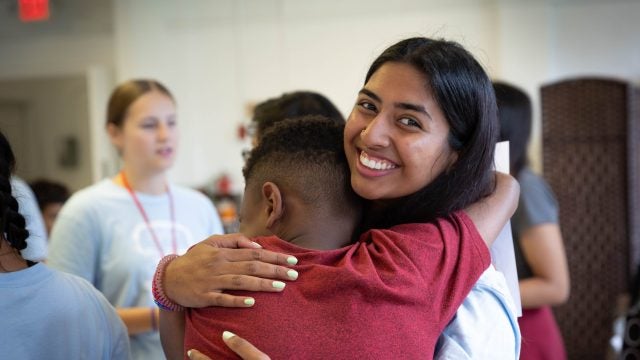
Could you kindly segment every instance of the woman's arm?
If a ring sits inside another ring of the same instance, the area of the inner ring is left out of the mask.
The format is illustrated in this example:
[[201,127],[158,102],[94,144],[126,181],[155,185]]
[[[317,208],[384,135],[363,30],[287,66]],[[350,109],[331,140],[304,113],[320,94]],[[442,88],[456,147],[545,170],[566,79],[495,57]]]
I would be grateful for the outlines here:
[[479,233],[482,237],[489,248],[514,213],[517,208],[520,190],[518,182],[511,176],[500,172],[496,172],[496,187],[494,192],[487,197],[465,208],[465,211],[474,223]]
[[568,298],[570,290],[570,283],[569,274],[561,232],[558,224],[550,223],[530,227],[522,233],[519,240],[523,254],[533,274],[531,278],[524,279],[519,282],[522,304],[523,308],[535,308],[547,305],[558,305],[564,303]]
[[248,297],[234,296],[222,293],[223,290],[239,290],[277,292],[283,290],[273,285],[275,279],[282,280],[296,280],[289,277],[287,273],[290,269],[284,266],[296,265],[297,261],[295,257],[265,250],[241,234],[231,234],[227,235],[214,235],[196,245],[185,254],[175,259],[168,264],[161,279],[165,294],[173,301],[183,306],[192,307],[217,306],[236,307],[248,307],[253,305],[247,302]]

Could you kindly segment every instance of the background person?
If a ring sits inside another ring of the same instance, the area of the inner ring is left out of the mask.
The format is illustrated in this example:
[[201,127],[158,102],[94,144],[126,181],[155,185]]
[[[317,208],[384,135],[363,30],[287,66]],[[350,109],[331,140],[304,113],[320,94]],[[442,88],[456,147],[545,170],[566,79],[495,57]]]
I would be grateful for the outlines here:
[[512,227],[516,256],[523,313],[519,320],[522,337],[521,360],[547,359],[567,359],[561,334],[550,307],[567,302],[570,289],[569,273],[561,231],[558,222],[558,204],[550,187],[542,178],[532,172],[527,165],[527,149],[530,135],[532,111],[530,99],[524,91],[512,85],[497,81],[494,86],[497,101],[500,124],[500,137],[502,141],[509,141],[510,149],[511,174],[519,181],[521,189],[518,208],[512,218]]
[[68,199],[70,195],[70,192],[64,184],[46,179],[39,179],[32,182],[29,185],[33,191],[43,218],[48,237],[50,235],[55,221],[63,205]]
[[257,145],[265,131],[276,123],[285,119],[295,118],[310,115],[318,115],[326,117],[340,124],[344,124],[345,120],[343,116],[334,104],[326,97],[319,93],[311,91],[295,91],[286,93],[278,97],[268,99],[260,103],[255,106],[251,123],[251,127],[253,131],[252,146]]
[[151,295],[151,282],[156,265],[163,256],[183,252],[200,239],[211,234],[223,233],[220,220],[210,200],[196,191],[172,184],[167,180],[167,172],[174,161],[178,145],[178,126],[174,99],[166,87],[154,80],[132,80],[119,85],[112,93],[108,103],[106,128],[112,143],[117,149],[122,159],[122,169],[115,177],[103,180],[74,194],[64,206],[52,231],[50,261],[51,266],[80,276],[91,282],[116,307],[130,334],[133,359],[159,359],[163,357],[158,331],[158,310]]
[[0,306],[2,313],[0,344],[3,358],[12,359],[42,359],[63,360],[76,358],[97,359],[129,359],[129,343],[125,327],[113,308],[99,291],[84,279],[51,269],[44,264],[25,259],[20,251],[26,248],[30,239],[24,216],[19,211],[19,203],[13,195],[10,180],[15,161],[13,152],[5,136],[0,131]]

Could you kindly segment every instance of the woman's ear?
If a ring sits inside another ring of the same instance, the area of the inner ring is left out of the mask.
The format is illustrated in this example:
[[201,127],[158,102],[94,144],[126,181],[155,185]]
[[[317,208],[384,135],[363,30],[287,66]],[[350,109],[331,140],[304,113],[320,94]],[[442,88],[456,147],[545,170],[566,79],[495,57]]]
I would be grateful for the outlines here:
[[281,220],[284,215],[284,208],[283,195],[279,188],[275,183],[271,182],[265,182],[262,187],[262,195],[264,200],[267,204],[267,216],[266,227],[271,230],[276,223]]
[[456,151],[452,151],[452,152],[449,156],[447,170],[447,172],[451,170],[457,161],[458,159],[458,152]]
[[118,126],[112,123],[108,123],[106,128],[107,132],[108,135],[111,142],[118,150],[119,151],[121,151],[122,145],[122,133],[123,133],[122,129]]

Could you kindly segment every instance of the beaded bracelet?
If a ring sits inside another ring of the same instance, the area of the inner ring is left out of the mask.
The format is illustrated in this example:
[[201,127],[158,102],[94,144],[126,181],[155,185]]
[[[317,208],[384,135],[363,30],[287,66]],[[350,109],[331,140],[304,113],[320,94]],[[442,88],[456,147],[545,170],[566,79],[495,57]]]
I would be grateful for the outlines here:
[[154,301],[158,307],[164,310],[171,311],[183,311],[184,308],[167,297],[164,291],[162,280],[167,266],[173,260],[179,256],[175,254],[171,254],[166,256],[161,259],[157,267],[153,278],[152,285],[152,292],[154,299]]

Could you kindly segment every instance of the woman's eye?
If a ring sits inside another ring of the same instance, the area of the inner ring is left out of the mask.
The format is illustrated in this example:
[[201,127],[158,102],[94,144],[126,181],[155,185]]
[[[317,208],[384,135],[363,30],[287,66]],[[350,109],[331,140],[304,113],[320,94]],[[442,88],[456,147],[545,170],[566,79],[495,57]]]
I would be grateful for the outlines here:
[[361,101],[358,105],[364,109],[370,111],[375,111],[377,110],[374,104],[371,103],[367,101]]
[[411,118],[404,117],[399,120],[400,123],[406,126],[413,127],[422,128],[421,124],[417,121]]
[[142,120],[140,124],[140,126],[144,129],[153,129],[157,127],[159,122],[158,121],[157,119],[151,116],[150,116],[143,119]]

